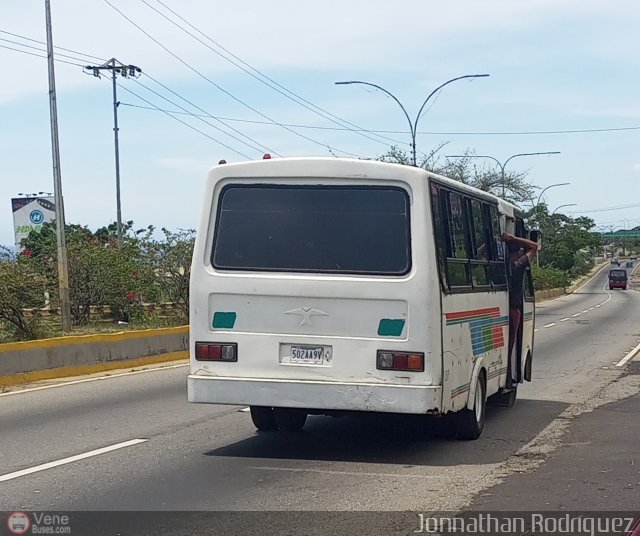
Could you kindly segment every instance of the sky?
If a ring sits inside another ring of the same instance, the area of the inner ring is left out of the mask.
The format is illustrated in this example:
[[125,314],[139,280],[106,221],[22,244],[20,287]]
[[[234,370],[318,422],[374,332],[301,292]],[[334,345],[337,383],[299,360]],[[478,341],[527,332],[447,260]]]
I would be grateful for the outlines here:
[[[559,151],[558,155],[516,157],[507,164],[506,171],[527,172],[527,180],[540,189],[554,184],[571,183],[547,189],[542,198],[552,210],[568,204],[559,211],[593,218],[598,225],[629,229],[640,224],[640,62],[637,34],[640,8],[634,0],[482,0],[393,0],[260,1],[256,0],[51,0],[61,167],[66,221],[97,228],[116,220],[116,200],[111,79],[84,73],[83,65],[101,65],[112,58],[141,68],[139,78],[118,78],[120,165],[123,221],[133,220],[135,225],[187,229],[197,225],[207,171],[221,159],[232,162],[261,158],[266,151],[277,156],[353,156],[376,159],[394,145],[408,151],[411,139],[407,119],[396,102],[379,90],[363,85],[334,85],[336,81],[358,80],[378,84],[397,97],[413,120],[423,102],[434,89],[454,77],[487,73],[489,77],[451,82],[429,100],[425,113],[419,120],[416,144],[420,156],[445,143],[438,155],[442,158],[469,150],[504,161],[516,153]],[[0,163],[0,244],[14,244],[10,199],[20,193],[53,192],[47,61],[44,0],[0,1]],[[490,165],[492,160],[476,159],[477,165]]]

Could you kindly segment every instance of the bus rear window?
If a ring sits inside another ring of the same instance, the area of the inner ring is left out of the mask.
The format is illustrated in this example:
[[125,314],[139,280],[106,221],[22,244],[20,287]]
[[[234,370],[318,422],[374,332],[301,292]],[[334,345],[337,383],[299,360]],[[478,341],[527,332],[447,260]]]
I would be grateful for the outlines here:
[[626,280],[627,278],[627,274],[626,270],[611,270],[609,273],[609,278],[615,280]]
[[211,262],[216,269],[235,270],[403,275],[410,270],[409,198],[405,190],[395,187],[232,185],[222,189],[219,199]]

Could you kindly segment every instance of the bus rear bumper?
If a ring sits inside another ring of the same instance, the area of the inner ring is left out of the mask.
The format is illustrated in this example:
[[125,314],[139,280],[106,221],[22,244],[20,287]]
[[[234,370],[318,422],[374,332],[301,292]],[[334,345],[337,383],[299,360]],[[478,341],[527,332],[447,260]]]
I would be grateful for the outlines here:
[[281,407],[320,410],[347,411],[362,411],[415,414],[435,413],[441,409],[441,386],[421,386],[333,382],[221,377],[193,375],[189,375],[187,382],[188,402],[235,405]]

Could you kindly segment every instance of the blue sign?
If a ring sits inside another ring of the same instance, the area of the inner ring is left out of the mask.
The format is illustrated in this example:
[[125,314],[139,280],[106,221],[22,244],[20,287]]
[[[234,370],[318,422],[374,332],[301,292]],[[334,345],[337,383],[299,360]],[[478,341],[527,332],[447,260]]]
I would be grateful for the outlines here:
[[44,216],[42,212],[39,210],[32,210],[29,216],[31,222],[36,225],[42,224],[44,220]]

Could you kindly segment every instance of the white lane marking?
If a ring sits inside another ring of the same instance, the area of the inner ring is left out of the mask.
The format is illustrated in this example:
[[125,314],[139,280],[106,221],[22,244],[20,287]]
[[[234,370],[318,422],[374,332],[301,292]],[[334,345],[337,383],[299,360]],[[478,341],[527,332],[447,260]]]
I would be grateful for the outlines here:
[[345,475],[352,476],[375,477],[412,478],[439,479],[445,478],[444,476],[411,474],[407,473],[374,473],[368,472],[346,471],[328,470],[305,468],[270,467],[266,466],[254,466],[248,468],[255,470],[275,471],[298,472],[307,472],[331,475]]
[[587,309],[585,310],[583,310],[582,313],[586,313],[590,311]]
[[595,307],[592,307],[588,309],[588,311],[592,311]]
[[606,288],[608,284],[608,282],[605,282],[602,289],[604,293],[605,293],[609,296],[608,297],[605,301],[600,304],[603,305],[610,301],[612,298],[612,294],[609,292],[607,292]]
[[567,317],[559,320],[561,321],[559,322],[564,322],[570,320],[570,319],[571,318]]
[[244,407],[246,408],[242,408],[238,411],[241,412],[250,412],[250,408],[248,407]]
[[581,315],[581,313],[575,313],[577,314],[572,314],[572,317],[577,317]]
[[134,439],[105,447],[62,459],[6,474],[0,476],[0,482],[9,481],[24,476],[70,463],[99,455],[149,441],[148,439]]
[[549,328],[554,326],[557,324],[554,322],[552,323],[550,323],[544,326],[545,328]]
[[165,370],[189,366],[189,362],[184,364],[174,365],[136,371],[131,371],[123,373],[111,374],[107,376],[77,380],[59,383],[53,385],[49,385],[24,389],[19,389],[15,391],[0,393],[0,397],[16,395],[31,392],[77,384],[89,382],[105,380],[119,377]]
[[600,308],[602,304],[599,304],[594,307],[599,308]]
[[539,331],[539,329],[534,329],[534,333]]
[[615,365],[619,367],[623,366],[637,354],[640,350],[640,344],[639,344],[634,348],[621,360]]

